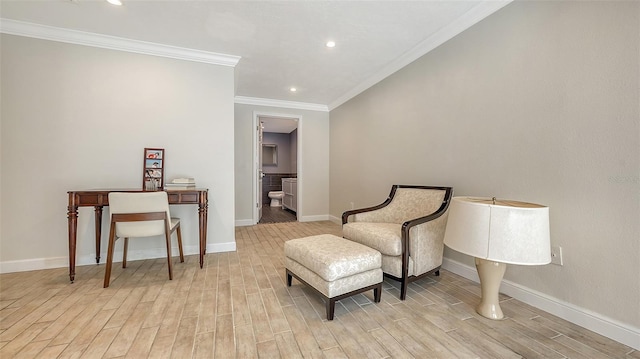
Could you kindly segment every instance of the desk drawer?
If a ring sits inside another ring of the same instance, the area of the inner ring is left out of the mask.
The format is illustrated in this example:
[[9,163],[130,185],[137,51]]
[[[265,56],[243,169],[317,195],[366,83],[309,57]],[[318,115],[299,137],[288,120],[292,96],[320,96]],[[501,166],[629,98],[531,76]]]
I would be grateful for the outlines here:
[[190,203],[199,204],[199,192],[186,192],[168,191],[168,200],[170,204],[180,203],[181,204]]

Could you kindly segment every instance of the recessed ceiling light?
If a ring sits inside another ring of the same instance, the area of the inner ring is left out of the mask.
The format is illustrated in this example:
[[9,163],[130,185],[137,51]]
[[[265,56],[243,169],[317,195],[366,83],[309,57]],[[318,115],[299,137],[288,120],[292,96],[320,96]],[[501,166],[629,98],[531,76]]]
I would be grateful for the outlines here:
[[290,90],[290,92],[296,92],[297,90],[297,88],[293,87],[291,87]]
[[113,5],[121,6],[122,5],[122,1],[120,0],[108,0],[106,1]]
[[336,46],[336,43],[333,41],[329,41],[326,43],[326,47],[332,48]]

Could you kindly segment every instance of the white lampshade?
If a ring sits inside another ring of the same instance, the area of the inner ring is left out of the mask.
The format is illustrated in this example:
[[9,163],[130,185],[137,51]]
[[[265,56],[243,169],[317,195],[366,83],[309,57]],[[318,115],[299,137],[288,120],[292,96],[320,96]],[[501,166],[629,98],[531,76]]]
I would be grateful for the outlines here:
[[450,204],[447,225],[443,244],[456,251],[478,258],[511,264],[524,265],[538,265],[547,264],[551,262],[549,219],[549,208],[542,205],[516,201],[496,200],[488,198],[460,197],[454,197]]

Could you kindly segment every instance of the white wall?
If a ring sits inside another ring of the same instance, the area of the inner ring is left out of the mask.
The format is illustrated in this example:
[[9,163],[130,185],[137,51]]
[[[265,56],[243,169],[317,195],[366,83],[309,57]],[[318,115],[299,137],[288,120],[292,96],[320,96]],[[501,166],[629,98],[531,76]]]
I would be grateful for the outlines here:
[[251,223],[255,201],[253,197],[253,153],[254,149],[253,130],[253,120],[254,112],[261,114],[276,114],[281,116],[302,117],[298,124],[297,140],[300,144],[300,159],[298,177],[298,192],[301,198],[300,207],[298,211],[299,221],[326,220],[329,216],[329,112],[281,108],[241,104],[235,104],[235,184],[236,224],[243,225]]
[[[635,331],[636,345],[640,326],[640,199],[639,28],[640,2],[514,2],[330,113],[331,119],[331,215],[337,218],[353,202],[359,207],[381,203],[388,194],[392,184],[452,185],[457,195],[490,196],[541,203],[550,206],[552,243],[564,247],[564,266],[508,266],[505,280],[615,323]],[[473,266],[472,259],[447,249],[446,258]]]
[[[167,180],[180,176],[195,176],[198,186],[209,188],[208,250],[233,250],[235,246],[234,230],[233,113],[234,68],[130,53],[2,34],[1,71],[2,80],[1,145],[2,225],[0,243],[0,261],[4,271],[68,265],[67,191],[96,188],[142,188],[143,147],[165,148]],[[79,213],[77,264],[91,264],[95,252],[93,238],[93,208],[82,208]],[[197,206],[172,206],[172,214],[182,218],[185,250],[197,254],[198,242]],[[143,252],[166,253],[162,240],[141,239],[131,242],[132,257]],[[102,259],[106,248],[108,209],[103,216]]]

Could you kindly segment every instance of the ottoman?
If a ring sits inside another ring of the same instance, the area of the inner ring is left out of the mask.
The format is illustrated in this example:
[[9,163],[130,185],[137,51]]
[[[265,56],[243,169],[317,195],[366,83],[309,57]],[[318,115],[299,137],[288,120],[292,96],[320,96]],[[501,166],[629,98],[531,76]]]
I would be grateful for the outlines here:
[[287,286],[291,286],[293,277],[310,287],[322,296],[325,300],[327,320],[333,320],[335,302],[353,295],[373,289],[375,302],[380,302],[383,278],[383,273],[381,269],[381,254],[377,251],[361,244],[329,234],[324,234],[285,241],[284,247],[287,282]]

